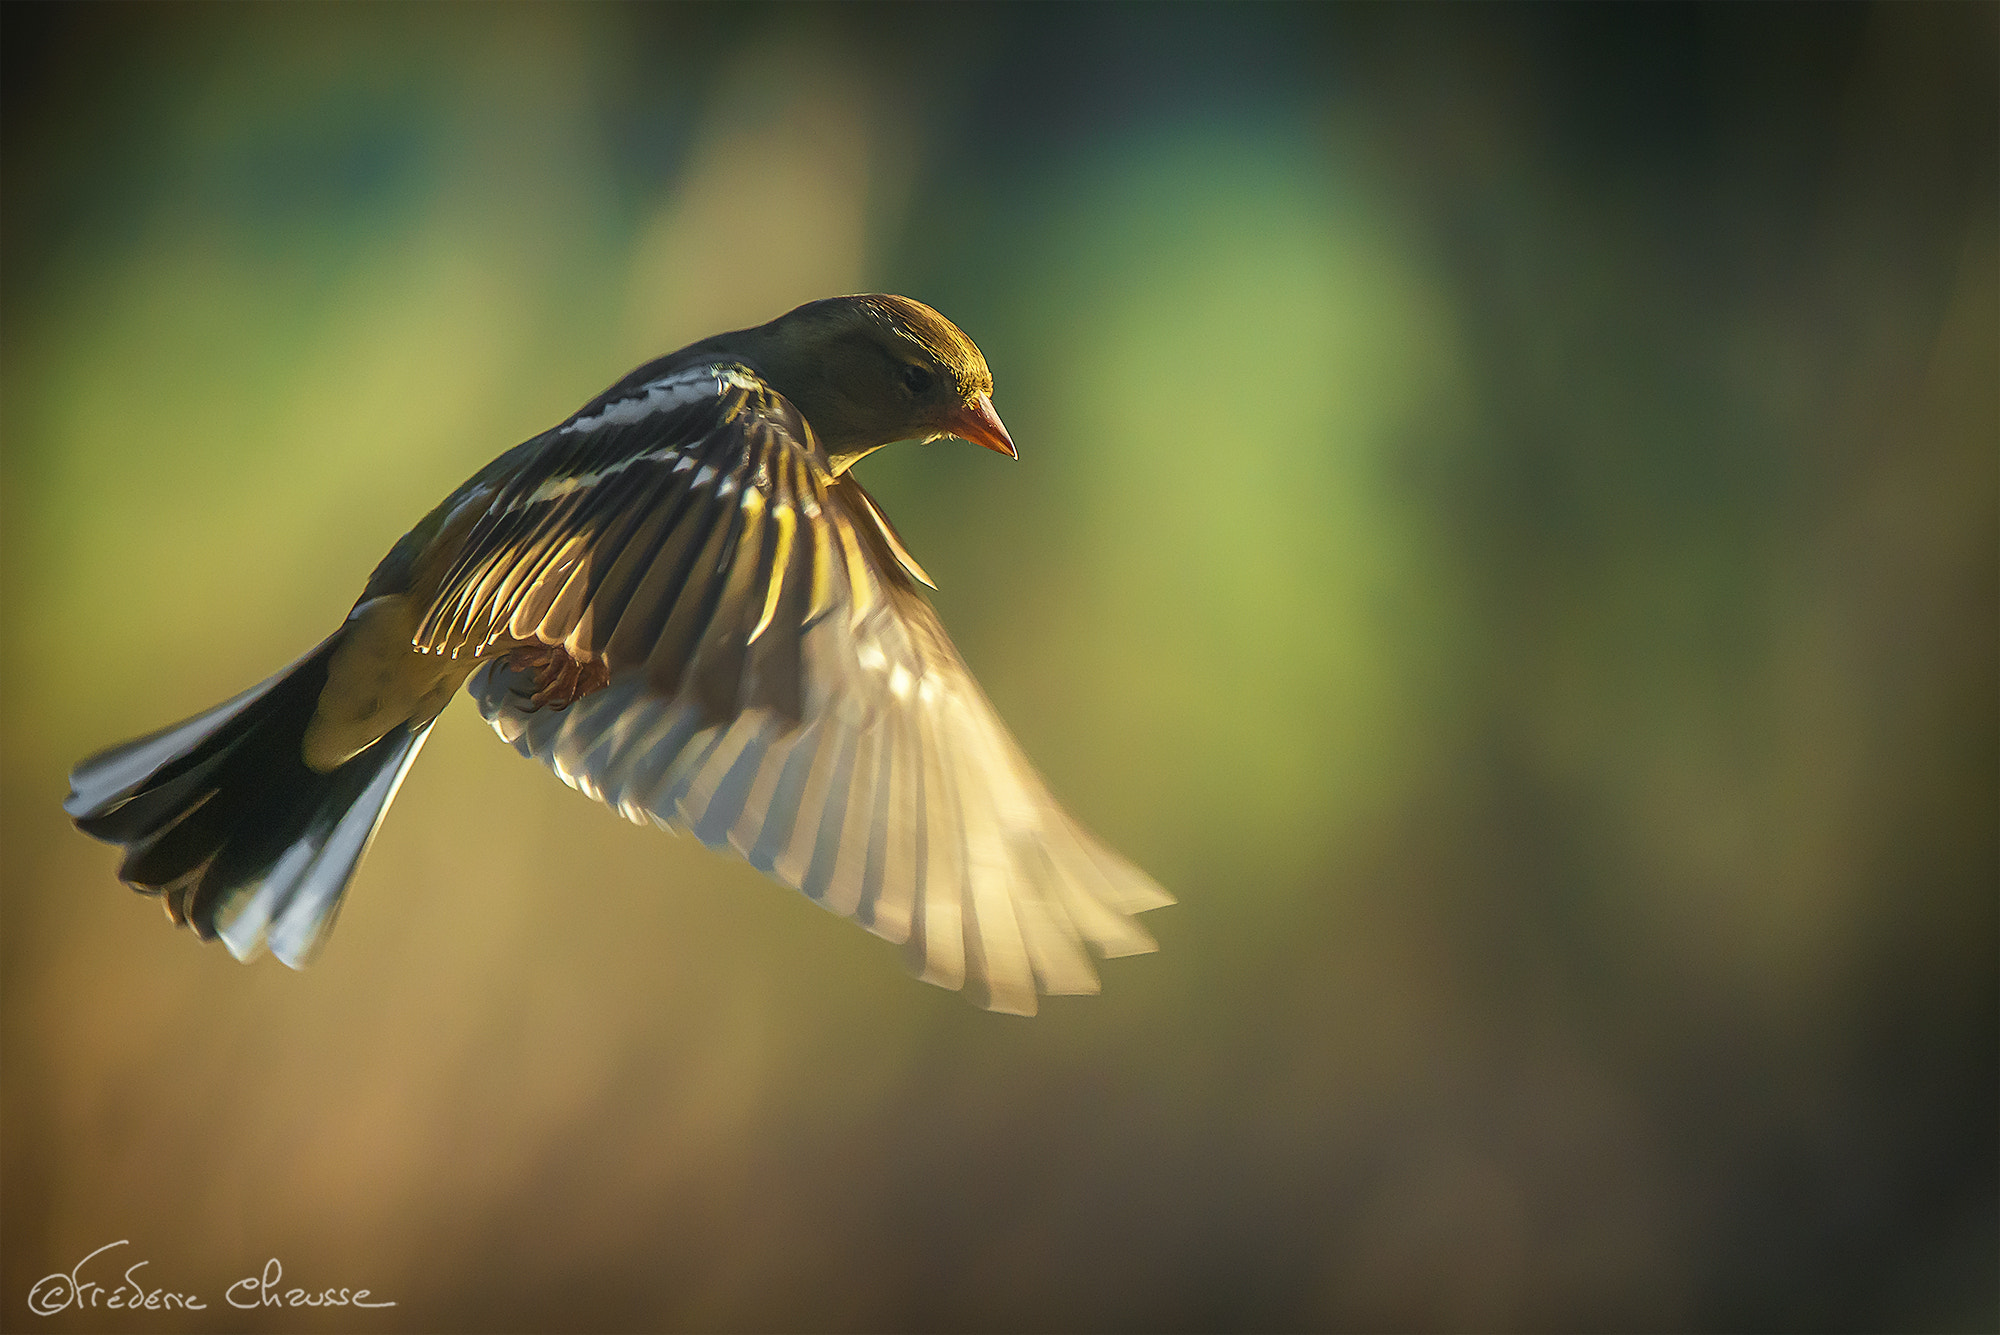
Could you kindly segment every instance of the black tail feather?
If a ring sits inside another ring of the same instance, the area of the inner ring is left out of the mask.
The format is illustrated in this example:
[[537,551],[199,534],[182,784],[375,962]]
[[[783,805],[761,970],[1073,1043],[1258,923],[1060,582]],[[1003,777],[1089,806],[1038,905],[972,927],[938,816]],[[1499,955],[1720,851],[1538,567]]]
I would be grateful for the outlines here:
[[341,895],[430,723],[399,725],[334,771],[322,774],[304,764],[302,742],[326,683],[329,663],[340,638],[338,633],[298,662],[241,697],[169,729],[110,749],[76,766],[65,808],[84,832],[127,849],[119,876],[142,893],[163,895],[170,915],[206,940],[221,936],[238,957],[249,958],[265,945],[294,968],[307,960],[331,928]]

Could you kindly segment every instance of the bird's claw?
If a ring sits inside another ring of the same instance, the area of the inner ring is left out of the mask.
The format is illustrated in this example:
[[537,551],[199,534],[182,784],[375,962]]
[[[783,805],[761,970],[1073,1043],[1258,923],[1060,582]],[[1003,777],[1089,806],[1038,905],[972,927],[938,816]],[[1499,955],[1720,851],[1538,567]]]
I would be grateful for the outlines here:
[[506,655],[504,662],[509,669],[533,675],[533,692],[515,686],[512,693],[525,703],[525,712],[533,712],[545,707],[560,711],[584,696],[607,685],[609,681],[608,667],[600,658],[578,660],[560,646],[532,645],[515,649]]

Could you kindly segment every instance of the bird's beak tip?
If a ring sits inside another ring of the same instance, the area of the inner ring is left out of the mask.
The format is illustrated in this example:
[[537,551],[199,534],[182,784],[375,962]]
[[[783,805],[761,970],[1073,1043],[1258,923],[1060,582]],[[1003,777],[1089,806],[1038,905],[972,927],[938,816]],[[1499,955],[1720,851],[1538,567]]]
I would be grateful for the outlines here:
[[966,403],[948,419],[946,425],[949,433],[1014,459],[1019,457],[1009,435],[994,409],[989,395],[982,394]]

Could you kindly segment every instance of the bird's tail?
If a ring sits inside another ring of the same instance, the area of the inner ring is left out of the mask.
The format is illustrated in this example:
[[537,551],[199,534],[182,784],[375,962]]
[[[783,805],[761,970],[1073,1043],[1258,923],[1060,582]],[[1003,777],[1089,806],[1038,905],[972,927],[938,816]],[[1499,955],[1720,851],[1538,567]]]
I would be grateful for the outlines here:
[[430,721],[401,723],[338,768],[323,774],[305,765],[302,744],[344,629],[295,664],[232,700],[154,734],[111,748],[78,764],[64,808],[86,834],[125,847],[119,877],[143,893],[163,895],[170,916],[205,940],[220,937],[238,959],[251,959],[264,947],[294,969],[309,960],[332,926],[345,887],[431,726]]

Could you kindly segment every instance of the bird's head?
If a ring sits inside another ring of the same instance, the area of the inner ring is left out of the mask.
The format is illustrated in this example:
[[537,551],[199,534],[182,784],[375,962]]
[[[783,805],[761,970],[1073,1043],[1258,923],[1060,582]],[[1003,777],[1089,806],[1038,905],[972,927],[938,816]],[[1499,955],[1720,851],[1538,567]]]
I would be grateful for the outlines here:
[[898,440],[953,435],[1015,458],[1017,452],[991,404],[992,376],[978,347],[949,320],[923,303],[893,294],[836,297],[806,304],[759,328],[735,335],[775,389],[791,401],[807,419],[838,473],[872,450]]

